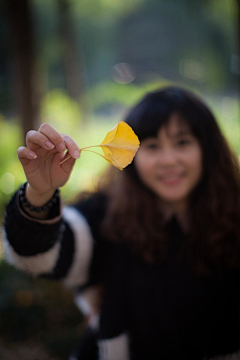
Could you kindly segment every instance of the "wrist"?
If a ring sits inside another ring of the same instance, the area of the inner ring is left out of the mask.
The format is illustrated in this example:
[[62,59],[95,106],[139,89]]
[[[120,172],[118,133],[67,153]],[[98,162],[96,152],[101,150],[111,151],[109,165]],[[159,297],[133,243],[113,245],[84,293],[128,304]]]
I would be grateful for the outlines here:
[[53,196],[56,190],[57,189],[51,189],[48,191],[44,192],[40,192],[31,187],[31,186],[28,182],[26,185],[25,192],[25,196],[27,201],[34,206],[40,207],[45,205]]

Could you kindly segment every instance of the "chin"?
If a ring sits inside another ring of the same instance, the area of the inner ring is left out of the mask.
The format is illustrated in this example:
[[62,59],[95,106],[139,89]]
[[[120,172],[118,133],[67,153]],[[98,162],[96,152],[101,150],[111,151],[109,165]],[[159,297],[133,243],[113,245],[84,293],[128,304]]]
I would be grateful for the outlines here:
[[178,203],[184,201],[188,198],[188,195],[186,193],[176,194],[168,194],[170,195],[158,193],[158,197],[165,202],[172,203],[170,204]]

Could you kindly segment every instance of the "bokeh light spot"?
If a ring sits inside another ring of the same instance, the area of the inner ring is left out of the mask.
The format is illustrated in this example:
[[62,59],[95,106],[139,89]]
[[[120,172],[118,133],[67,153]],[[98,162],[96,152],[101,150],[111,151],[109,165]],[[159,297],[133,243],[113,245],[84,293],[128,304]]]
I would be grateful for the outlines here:
[[118,63],[120,64],[116,64],[111,70],[111,76],[115,82],[119,83],[120,84],[127,84],[132,82],[136,77],[135,71],[131,65],[127,63]]
[[2,192],[8,195],[13,193],[14,191],[14,185],[15,179],[14,175],[8,172],[5,172],[0,179],[0,188]]

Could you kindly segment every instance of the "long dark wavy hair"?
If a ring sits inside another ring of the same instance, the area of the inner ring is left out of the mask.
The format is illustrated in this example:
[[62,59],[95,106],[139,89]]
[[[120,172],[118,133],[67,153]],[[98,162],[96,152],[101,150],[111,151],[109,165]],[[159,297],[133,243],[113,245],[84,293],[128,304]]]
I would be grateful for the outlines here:
[[[214,117],[208,108],[198,97],[183,89],[174,87],[169,87],[158,91],[147,94],[130,112],[125,120],[133,129],[141,141],[149,137],[154,137],[162,126],[167,124],[172,114],[178,114],[180,119],[184,119],[193,134],[198,140],[202,150],[203,172],[201,180],[190,196],[188,213],[190,226],[188,235],[186,237],[186,249],[192,264],[199,269],[226,268],[235,268],[240,267],[240,184],[239,161],[230,149],[218,126]],[[102,188],[109,198],[106,215],[102,225],[102,230],[111,240],[124,242],[140,256],[150,262],[162,261],[165,257],[168,240],[165,230],[165,225],[158,202],[157,196],[141,182],[136,171],[134,161],[124,171],[111,170],[110,179]]]

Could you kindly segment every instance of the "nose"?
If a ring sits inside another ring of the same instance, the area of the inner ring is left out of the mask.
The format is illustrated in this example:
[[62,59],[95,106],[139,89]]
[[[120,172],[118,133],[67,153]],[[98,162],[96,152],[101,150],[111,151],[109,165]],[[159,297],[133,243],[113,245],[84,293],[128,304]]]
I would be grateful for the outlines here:
[[175,165],[177,161],[177,157],[175,152],[171,149],[161,149],[159,152],[158,161],[161,166],[170,166]]

